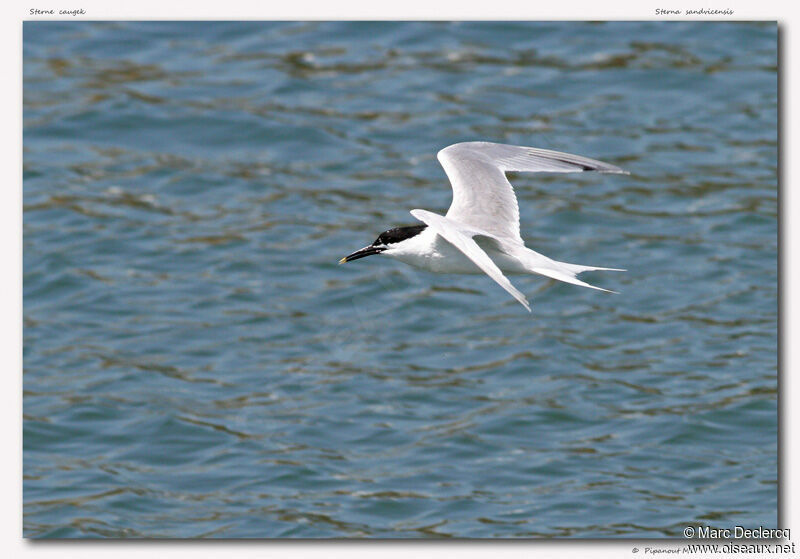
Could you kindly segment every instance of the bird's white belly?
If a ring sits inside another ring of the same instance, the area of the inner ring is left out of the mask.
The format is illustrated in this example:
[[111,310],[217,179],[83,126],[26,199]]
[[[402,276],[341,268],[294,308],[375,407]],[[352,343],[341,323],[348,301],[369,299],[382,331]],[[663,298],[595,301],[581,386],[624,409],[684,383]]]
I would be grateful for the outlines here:
[[446,273],[479,274],[483,273],[474,263],[461,252],[450,245],[439,247],[439,250],[435,250],[425,253],[409,254],[405,254],[394,256],[399,260],[415,267],[438,273]]
[[[431,234],[427,231],[420,235],[419,243],[402,251],[388,251],[387,255],[415,267],[438,273],[477,274],[484,273],[476,264],[455,247],[440,236]],[[487,246],[481,246],[496,265],[505,273],[518,273],[526,271],[517,259]]]

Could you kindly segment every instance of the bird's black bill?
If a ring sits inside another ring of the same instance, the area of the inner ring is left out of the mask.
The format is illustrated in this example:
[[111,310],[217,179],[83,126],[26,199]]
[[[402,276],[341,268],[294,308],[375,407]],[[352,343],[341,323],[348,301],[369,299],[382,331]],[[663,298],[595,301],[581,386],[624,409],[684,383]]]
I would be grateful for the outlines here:
[[385,247],[367,246],[341,259],[339,262],[341,264],[362,258],[371,255],[378,254],[386,249]]

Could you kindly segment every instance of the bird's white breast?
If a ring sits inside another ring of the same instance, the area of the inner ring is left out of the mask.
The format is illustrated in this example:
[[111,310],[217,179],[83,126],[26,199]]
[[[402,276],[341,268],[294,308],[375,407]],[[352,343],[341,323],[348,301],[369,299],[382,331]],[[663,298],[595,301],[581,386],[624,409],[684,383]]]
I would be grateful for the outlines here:
[[[412,266],[437,273],[479,274],[483,273],[477,265],[451,244],[431,229],[427,229],[420,234],[396,244],[382,253]],[[489,247],[483,246],[485,251],[501,270],[511,273],[516,273],[524,270],[516,259],[510,257]]]

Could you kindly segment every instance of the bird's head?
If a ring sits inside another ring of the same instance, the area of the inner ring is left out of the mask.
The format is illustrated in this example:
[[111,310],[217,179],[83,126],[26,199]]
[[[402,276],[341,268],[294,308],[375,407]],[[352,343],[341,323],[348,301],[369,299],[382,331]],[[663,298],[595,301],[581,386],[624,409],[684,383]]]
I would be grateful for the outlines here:
[[338,262],[341,264],[375,254],[379,254],[397,246],[401,243],[421,233],[427,226],[423,225],[419,225],[393,228],[383,232],[378,237],[373,243],[343,258]]

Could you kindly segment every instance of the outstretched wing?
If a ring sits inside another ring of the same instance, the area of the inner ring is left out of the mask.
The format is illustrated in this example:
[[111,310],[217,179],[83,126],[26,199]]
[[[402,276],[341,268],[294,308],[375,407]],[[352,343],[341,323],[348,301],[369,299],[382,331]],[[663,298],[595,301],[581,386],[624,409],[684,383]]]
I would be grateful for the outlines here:
[[571,172],[594,171],[606,173],[627,173],[616,166],[579,156],[543,149],[484,142],[466,142],[452,145],[441,150],[437,156],[451,183],[453,191],[453,201],[445,216],[495,235],[521,244],[518,203],[512,186],[505,176],[506,171],[535,172]]
[[416,218],[424,223],[459,250],[509,293],[531,313],[531,310],[526,297],[516,289],[492,260],[479,246],[471,236],[481,233],[464,227],[443,216],[424,210],[416,209],[409,212]]

